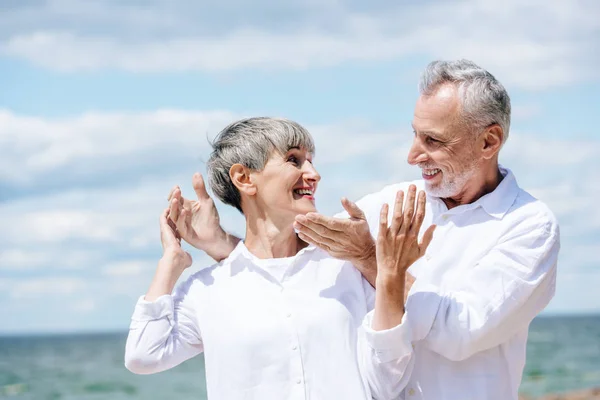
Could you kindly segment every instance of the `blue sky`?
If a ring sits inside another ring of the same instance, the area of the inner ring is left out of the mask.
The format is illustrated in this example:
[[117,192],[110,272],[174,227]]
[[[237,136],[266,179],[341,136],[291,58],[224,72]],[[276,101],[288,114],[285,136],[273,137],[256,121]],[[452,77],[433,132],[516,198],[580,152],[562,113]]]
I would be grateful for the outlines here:
[[[8,1],[0,3],[0,288],[0,333],[81,331],[127,329],[132,306],[148,286],[160,253],[157,219],[172,185],[181,184],[185,195],[193,196],[190,181],[194,171],[203,171],[208,152],[207,139],[236,118],[259,115],[284,116],[301,122],[314,134],[317,146],[316,163],[323,178],[316,204],[324,214],[338,212],[341,195],[356,199],[393,182],[417,178],[420,173],[405,162],[412,135],[410,124],[420,72],[430,60],[468,58],[491,71],[507,87],[513,102],[513,121],[509,139],[501,154],[501,162],[514,170],[520,185],[550,205],[561,223],[562,243],[556,296],[547,313],[600,313],[600,209],[595,204],[599,195],[600,143],[596,118],[600,104],[600,4],[592,0],[505,1],[502,6],[492,0],[378,2],[293,0],[288,2],[223,0],[218,6],[200,1],[133,0],[79,1]],[[243,220],[232,207],[218,205],[227,230],[243,233]],[[211,262],[206,256],[194,250],[192,271]]]

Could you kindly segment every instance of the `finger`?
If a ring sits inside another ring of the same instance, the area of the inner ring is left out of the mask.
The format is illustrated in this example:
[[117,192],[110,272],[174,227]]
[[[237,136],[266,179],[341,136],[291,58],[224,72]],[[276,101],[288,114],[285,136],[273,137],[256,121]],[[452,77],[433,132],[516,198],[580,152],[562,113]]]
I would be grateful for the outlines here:
[[165,247],[175,244],[177,241],[174,230],[170,224],[172,223],[168,217],[170,211],[169,208],[166,208],[161,215],[160,219],[161,239],[164,248]]
[[178,232],[181,236],[186,237],[187,235],[188,221],[190,214],[188,210],[184,209],[180,211],[180,213],[179,217],[176,223],[176,228]]
[[425,214],[426,196],[424,191],[420,191],[418,195],[416,211],[413,221],[410,228],[410,233],[417,237],[423,222]]
[[404,192],[401,190],[397,192],[395,200],[392,221],[390,229],[393,235],[398,233],[403,224],[403,214]]
[[403,219],[406,223],[403,224],[400,228],[400,234],[406,234],[412,223],[414,212],[415,203],[416,185],[410,185],[409,189],[407,194],[406,203],[404,207]]
[[178,219],[179,217],[180,209],[180,205],[177,199],[173,198],[170,203],[170,219],[177,224]]
[[419,246],[421,254],[424,254],[426,250],[431,242],[432,241],[436,225],[431,225],[426,231],[423,236],[421,244]]
[[209,199],[210,197],[207,192],[203,177],[200,173],[195,173],[192,178],[192,183],[194,190],[196,193],[198,199],[201,200]]
[[351,218],[358,219],[366,219],[364,213],[355,203],[344,197],[341,201],[344,208],[348,213]]
[[323,243],[319,243],[309,236],[299,231],[298,236],[301,240],[319,247],[325,250],[326,251],[330,252],[332,251],[330,247]]
[[170,190],[168,197],[167,201],[168,200],[170,202],[174,193],[176,189],[179,189],[179,187],[180,186],[176,185]]
[[298,215],[295,220],[304,225],[308,226],[312,229],[314,226],[319,225],[328,229],[332,231],[345,232],[349,228],[351,221],[347,219],[342,219],[329,217],[316,213],[312,212],[307,214],[304,216]]
[[387,235],[388,225],[388,215],[389,207],[387,203],[384,203],[381,208],[380,212],[379,231],[378,236],[380,237],[384,237]]
[[306,219],[299,219],[304,222],[295,221],[294,227],[299,231],[306,233],[312,231],[324,237],[334,240],[340,240],[344,233],[340,231],[331,229],[327,226],[322,225],[311,221]]
[[302,235],[307,237],[311,240],[309,242],[318,246],[321,247],[327,246],[329,248],[339,248],[338,242],[330,238],[326,237],[311,229],[304,229],[298,232],[298,235],[302,234]]

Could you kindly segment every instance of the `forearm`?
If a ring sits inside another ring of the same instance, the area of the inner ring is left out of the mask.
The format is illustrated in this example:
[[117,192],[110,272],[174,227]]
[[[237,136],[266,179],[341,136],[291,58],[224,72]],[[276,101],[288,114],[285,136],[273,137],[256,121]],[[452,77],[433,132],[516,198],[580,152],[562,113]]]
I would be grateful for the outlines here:
[[233,251],[240,241],[241,239],[231,234],[227,233],[223,231],[218,240],[214,243],[201,249],[201,250],[205,251],[208,255],[216,261],[219,262],[227,258],[232,251]]
[[394,275],[386,274],[381,274],[377,277],[375,287],[376,289],[374,314],[372,324],[373,330],[377,331],[390,329],[401,324],[404,314],[405,309],[404,304],[405,278],[405,271]]
[[176,261],[171,256],[165,255],[159,260],[157,268],[152,281],[144,299],[151,302],[164,295],[171,294],[179,278],[183,272],[183,269],[178,267]]

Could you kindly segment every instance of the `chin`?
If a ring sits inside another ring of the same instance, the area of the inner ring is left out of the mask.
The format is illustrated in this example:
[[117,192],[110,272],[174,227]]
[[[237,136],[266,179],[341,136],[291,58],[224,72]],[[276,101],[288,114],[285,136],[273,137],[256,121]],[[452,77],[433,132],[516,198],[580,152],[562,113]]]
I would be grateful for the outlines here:
[[316,207],[312,206],[313,207],[307,206],[305,207],[298,207],[296,210],[296,211],[298,215],[303,215],[312,212],[317,212],[317,211]]

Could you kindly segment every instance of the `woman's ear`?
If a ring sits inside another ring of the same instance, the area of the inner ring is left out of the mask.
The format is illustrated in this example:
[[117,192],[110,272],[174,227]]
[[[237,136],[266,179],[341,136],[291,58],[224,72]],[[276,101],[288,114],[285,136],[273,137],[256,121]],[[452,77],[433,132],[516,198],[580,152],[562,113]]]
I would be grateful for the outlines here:
[[249,196],[252,196],[256,194],[256,186],[251,178],[250,170],[246,167],[240,164],[235,164],[230,167],[229,174],[232,182],[240,192]]

